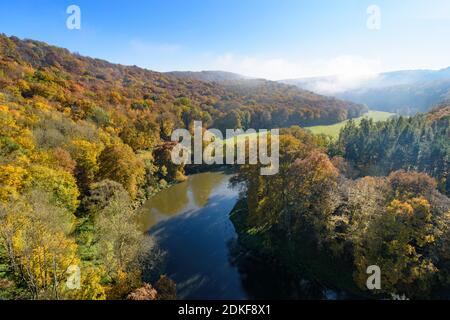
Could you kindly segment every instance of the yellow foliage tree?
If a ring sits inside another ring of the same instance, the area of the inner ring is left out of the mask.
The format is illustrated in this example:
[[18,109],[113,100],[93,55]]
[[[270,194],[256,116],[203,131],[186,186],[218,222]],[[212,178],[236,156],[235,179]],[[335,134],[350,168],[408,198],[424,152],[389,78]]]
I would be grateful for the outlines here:
[[100,268],[88,267],[80,267],[80,287],[71,290],[67,290],[66,293],[67,298],[74,300],[106,300],[106,292],[105,288],[101,283],[101,279],[103,272]]
[[21,191],[28,185],[29,181],[29,174],[26,169],[21,167],[17,167],[12,165],[0,165],[0,201],[3,202],[7,201],[11,199],[16,199]]
[[77,162],[75,173],[80,186],[83,190],[87,190],[94,181],[99,169],[98,158],[102,150],[103,146],[84,140],[74,140],[72,142],[73,148],[72,152],[72,156]]
[[100,161],[99,180],[109,179],[121,183],[129,193],[132,199],[136,198],[139,187],[144,181],[145,171],[145,166],[143,161],[133,152],[132,148],[127,145],[121,144],[116,144],[109,146],[103,150],[99,158]]
[[70,213],[74,213],[78,207],[79,203],[78,198],[80,194],[76,184],[75,178],[69,173],[61,169],[53,169],[39,165],[35,165],[30,168],[30,173],[32,180],[32,187],[42,190],[51,194],[54,204],[63,208],[67,209]]
[[53,205],[51,195],[38,190],[33,190],[17,200],[8,203],[0,207],[0,243],[6,250],[10,266],[26,285],[35,299],[57,299],[64,298],[65,286],[68,279],[67,271],[71,265],[79,265],[80,261],[77,255],[77,245],[70,235],[73,225],[73,216],[63,208]]
[[381,276],[382,292],[393,294],[405,294],[409,297],[419,297],[426,294],[430,288],[431,279],[437,271],[431,259],[420,253],[428,249],[434,242],[433,227],[431,223],[431,208],[429,202],[423,198],[414,198],[403,202],[395,199],[387,206],[385,214],[377,216],[368,228],[367,234],[363,241],[357,244],[355,251],[355,264],[357,268],[355,275],[356,282],[362,289],[366,289],[367,274],[366,270],[369,265],[378,265],[382,271]]

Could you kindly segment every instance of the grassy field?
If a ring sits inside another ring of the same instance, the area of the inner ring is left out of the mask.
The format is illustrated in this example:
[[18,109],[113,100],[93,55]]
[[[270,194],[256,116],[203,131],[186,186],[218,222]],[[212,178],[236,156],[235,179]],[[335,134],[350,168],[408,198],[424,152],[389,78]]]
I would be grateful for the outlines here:
[[[304,128],[309,130],[315,134],[322,134],[320,133],[326,134],[332,136],[336,138],[339,136],[340,131],[346,124],[350,120],[347,120],[333,125],[319,126],[308,127]],[[380,121],[384,121],[391,117],[395,115],[395,114],[387,112],[377,111],[369,111],[368,113],[361,117],[353,119],[357,124],[364,118],[371,118],[376,122]]]
[[[303,128],[309,130],[314,134],[319,134],[323,133],[337,138],[341,130],[349,120],[344,121],[333,125],[319,126],[307,127]],[[366,114],[358,118],[353,119],[357,124],[364,118],[371,118],[375,121],[383,121],[395,115],[395,114],[387,112],[377,111],[370,111]],[[254,139],[261,134],[257,132],[252,134],[242,134],[237,136],[237,141],[240,142],[245,139]],[[232,138],[230,139],[224,139],[222,143],[226,143],[230,144],[234,143],[234,139]]]
[[[237,136],[237,142],[242,142],[242,140],[247,139],[255,139],[259,136],[263,136],[268,133],[264,133],[264,134],[256,132],[257,133],[247,134],[242,134]],[[224,139],[224,142],[227,143],[234,143],[234,138],[230,138],[228,139]]]

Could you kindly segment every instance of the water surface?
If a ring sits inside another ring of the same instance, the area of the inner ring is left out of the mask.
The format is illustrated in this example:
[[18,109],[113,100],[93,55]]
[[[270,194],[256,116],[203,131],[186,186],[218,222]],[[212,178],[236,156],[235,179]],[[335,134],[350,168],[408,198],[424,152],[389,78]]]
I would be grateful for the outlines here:
[[146,230],[155,237],[160,248],[167,252],[162,271],[177,283],[178,298],[183,299],[312,299],[335,298],[334,293],[306,279],[294,279],[285,273],[283,268],[270,264],[239,246],[236,231],[228,216],[238,200],[238,190],[229,185],[231,175],[219,172],[191,175],[187,181],[166,189],[147,201],[143,208],[144,212],[142,222]]

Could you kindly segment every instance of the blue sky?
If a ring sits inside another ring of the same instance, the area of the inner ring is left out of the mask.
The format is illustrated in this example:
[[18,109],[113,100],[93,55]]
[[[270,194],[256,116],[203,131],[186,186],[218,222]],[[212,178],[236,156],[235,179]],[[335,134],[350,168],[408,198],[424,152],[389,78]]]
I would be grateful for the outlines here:
[[[135,65],[159,71],[184,70],[226,70],[251,76],[278,79],[335,74],[356,77],[388,70],[427,68],[437,69],[450,66],[450,0],[440,0],[248,0],[88,0],[8,0],[0,3],[0,32],[20,37],[41,40],[86,55],[124,64]],[[70,30],[66,28],[67,7],[74,4],[81,8],[81,30]],[[371,5],[377,5],[381,13],[381,30],[372,30],[367,27],[367,8]]]

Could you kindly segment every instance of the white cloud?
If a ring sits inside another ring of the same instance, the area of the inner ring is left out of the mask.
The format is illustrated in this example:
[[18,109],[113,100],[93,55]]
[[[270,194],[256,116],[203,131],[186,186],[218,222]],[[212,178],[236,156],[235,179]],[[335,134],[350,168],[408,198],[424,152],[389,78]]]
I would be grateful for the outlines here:
[[295,77],[308,71],[307,68],[301,64],[292,62],[282,58],[265,58],[245,56],[238,56],[231,53],[227,53],[217,57],[213,64],[215,64],[214,68],[216,69],[233,72],[252,77],[269,79],[273,80],[277,80]]
[[357,56],[341,56],[333,59],[326,63],[324,68],[329,75],[333,75],[333,81],[317,81],[312,91],[330,94],[356,88],[366,81],[375,79],[382,70],[382,65],[379,59],[367,59]]
[[380,72],[382,66],[380,59],[369,59],[358,56],[350,55],[344,55],[332,59],[324,64],[324,69],[328,74],[335,75],[344,80],[348,79],[349,80],[356,78],[371,76]]
[[191,51],[187,48],[175,44],[151,43],[138,40],[133,40],[129,42],[126,60],[148,68],[162,71],[187,70],[191,71],[212,70],[228,71],[251,77],[273,80],[280,80],[309,77],[334,76],[332,81],[316,82],[313,91],[325,93],[333,93],[355,87],[362,81],[372,78],[382,71],[380,60],[364,58],[356,55],[342,55],[325,59],[306,60],[301,58],[293,58],[238,55],[230,52],[219,55],[209,52],[200,53]]
[[237,73],[252,77],[274,80],[278,80],[298,78],[328,76],[334,76],[334,81],[330,82],[318,83],[318,91],[325,92],[337,92],[357,86],[360,82],[374,77],[382,70],[380,60],[376,59],[367,59],[359,56],[349,55],[344,55],[326,60],[319,60],[311,61],[307,63],[302,61],[292,61],[282,58],[266,58],[242,56],[237,56],[231,53],[228,53],[217,57],[214,68]]

